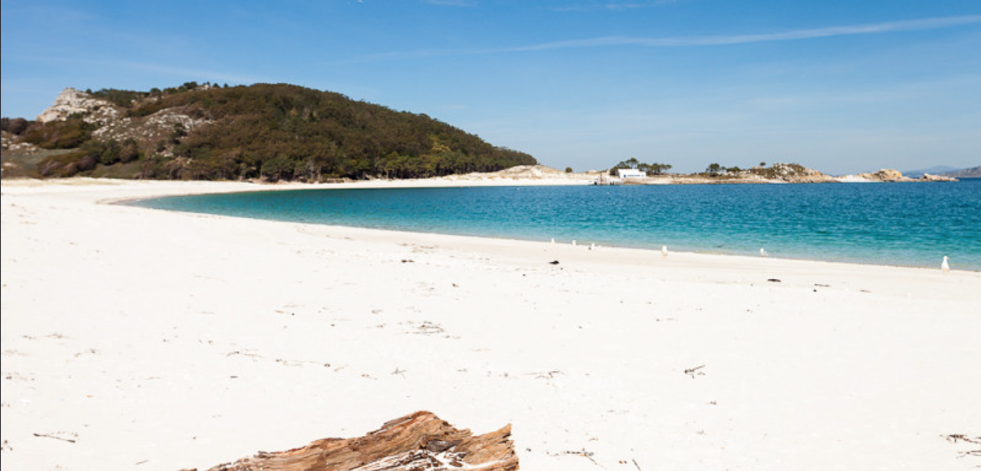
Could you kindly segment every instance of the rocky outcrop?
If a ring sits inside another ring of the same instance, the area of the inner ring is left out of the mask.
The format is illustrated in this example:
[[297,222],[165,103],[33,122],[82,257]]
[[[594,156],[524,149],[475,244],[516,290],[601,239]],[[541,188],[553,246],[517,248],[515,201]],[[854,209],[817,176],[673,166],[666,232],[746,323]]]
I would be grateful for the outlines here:
[[[131,139],[139,143],[142,148],[149,150],[155,147],[160,141],[168,141],[179,126],[186,133],[209,121],[205,119],[196,119],[187,114],[187,110],[180,108],[168,108],[145,117],[127,117],[123,111],[108,101],[69,87],[62,91],[56,99],[54,104],[37,117],[37,121],[44,123],[68,119],[71,116],[80,116],[82,120],[98,126],[92,132],[92,137],[102,141],[114,140],[120,142]],[[157,152],[164,157],[171,157],[172,153],[167,149]],[[204,90],[208,87],[198,87]]]
[[715,174],[700,173],[696,174],[671,174],[648,178],[645,184],[712,184],[761,183],[824,183],[837,181],[835,178],[813,169],[797,164],[774,163],[771,167],[755,167],[744,170],[727,170],[723,173]]
[[39,115],[36,120],[43,123],[59,120],[64,120],[73,115],[82,115],[85,121],[102,125],[115,120],[120,116],[120,112],[115,108],[113,104],[107,101],[69,87],[63,90],[56,99],[54,104]]
[[899,171],[891,169],[882,169],[873,173],[864,173],[856,175],[859,178],[874,182],[903,182],[914,181],[914,180],[904,176]]
[[[116,120],[109,121],[92,133],[93,137],[103,140],[112,140],[122,141],[128,139],[134,139],[139,142],[146,143],[153,143],[170,138],[178,125],[187,132],[209,121],[204,119],[195,119],[177,109],[165,109],[144,118],[131,118],[127,117]],[[169,152],[160,152],[161,155],[170,156]]]
[[958,181],[958,179],[953,177],[937,175],[933,175],[928,173],[924,173],[924,175],[918,180],[923,181],[941,181],[945,182],[950,181]]
[[836,178],[837,181],[849,183],[854,182],[871,182],[875,183],[880,182],[917,182],[932,181],[936,182],[959,181],[955,178],[926,174],[921,177],[916,179],[905,176],[899,171],[891,169],[883,169],[873,173],[863,173],[855,175],[847,175]]
[[791,164],[777,163],[772,165],[770,169],[762,169],[765,171],[764,176],[788,183],[818,183],[833,182],[834,178],[819,171],[802,166],[798,164]]
[[15,136],[3,130],[0,134],[0,150],[7,152],[14,152],[24,154],[32,154],[38,151],[37,146],[20,140]]
[[518,469],[518,461],[510,436],[510,425],[485,435],[474,436],[467,430],[458,430],[429,412],[421,411],[386,423],[378,430],[361,437],[346,439],[326,439],[315,441],[304,447],[280,452],[269,453],[261,452],[252,457],[213,467],[208,471],[250,471],[257,470],[302,471],[312,470],[325,471],[395,471],[479,469],[485,471],[512,471]]

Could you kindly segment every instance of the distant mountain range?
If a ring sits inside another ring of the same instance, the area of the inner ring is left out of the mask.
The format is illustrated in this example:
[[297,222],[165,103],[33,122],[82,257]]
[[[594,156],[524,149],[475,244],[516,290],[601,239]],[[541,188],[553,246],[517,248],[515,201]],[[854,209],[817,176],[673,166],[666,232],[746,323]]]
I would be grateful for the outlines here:
[[956,178],[981,178],[981,165],[976,167],[948,172],[943,174],[943,176],[948,176]]
[[941,165],[925,169],[917,170],[904,171],[902,175],[912,178],[922,178],[924,174],[944,176],[959,178],[981,178],[981,166],[967,169],[960,169],[949,166]]

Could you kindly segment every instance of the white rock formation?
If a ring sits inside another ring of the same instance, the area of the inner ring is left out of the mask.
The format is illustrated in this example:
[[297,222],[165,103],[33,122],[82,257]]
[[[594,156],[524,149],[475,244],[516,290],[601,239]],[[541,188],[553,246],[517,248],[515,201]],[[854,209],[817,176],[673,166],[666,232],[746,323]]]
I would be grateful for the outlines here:
[[176,124],[180,124],[188,131],[210,121],[202,119],[195,119],[185,114],[169,109],[162,110],[148,117],[142,118],[125,117],[121,111],[109,101],[95,97],[90,94],[69,87],[62,91],[56,99],[54,104],[36,118],[40,123],[66,119],[73,114],[80,113],[85,121],[99,126],[92,132],[93,137],[104,140],[113,139],[120,141],[131,138],[150,143],[169,138]]
[[25,142],[21,142],[14,136],[4,131],[0,137],[0,149],[6,151],[30,154],[35,152],[39,149],[35,145]]
[[180,124],[188,131],[192,130],[202,124],[208,123],[208,120],[200,119],[195,119],[185,114],[177,113],[170,109],[164,109],[148,117],[133,119],[127,117],[105,123],[102,127],[93,131],[93,136],[102,139],[110,139],[123,140],[127,138],[132,138],[148,142],[154,142],[158,140],[168,138],[173,131],[176,124]]
[[62,91],[56,99],[54,104],[38,116],[36,120],[44,123],[57,120],[66,120],[71,114],[81,113],[85,114],[84,120],[93,123],[103,123],[116,119],[119,113],[111,103],[70,87]]

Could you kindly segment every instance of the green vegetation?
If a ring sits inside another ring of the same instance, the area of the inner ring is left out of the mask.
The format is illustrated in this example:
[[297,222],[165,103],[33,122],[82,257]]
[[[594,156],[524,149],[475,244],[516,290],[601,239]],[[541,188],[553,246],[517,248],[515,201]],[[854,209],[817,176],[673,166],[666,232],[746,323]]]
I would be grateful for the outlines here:
[[84,121],[81,116],[74,115],[63,121],[53,121],[45,124],[35,123],[30,124],[22,134],[25,141],[45,149],[68,149],[78,147],[91,140],[91,132],[95,129],[95,125]]
[[38,164],[38,172],[40,176],[47,177],[69,177],[95,169],[98,162],[97,160],[81,151],[68,152],[68,153],[55,155],[45,159]]
[[764,168],[764,164],[747,170],[749,173],[769,179],[781,179],[790,176],[805,176],[811,173],[809,169],[801,165],[794,163],[789,164],[775,164],[769,168]]
[[738,180],[748,176],[758,176],[770,180],[786,180],[789,178],[802,178],[812,176],[812,171],[798,164],[787,164],[779,163],[775,164],[769,168],[765,167],[765,162],[760,162],[760,165],[747,169],[743,169],[737,166],[730,167],[726,167],[716,163],[709,164],[706,168],[700,175],[719,180]]
[[[147,92],[112,89],[101,89],[97,91],[86,90],[87,93],[97,98],[103,99],[112,103],[116,106],[124,108],[130,107],[133,103],[148,97],[158,97],[164,95],[168,95],[195,90],[199,88],[198,82],[187,82],[178,87],[167,88],[163,90],[154,88]],[[206,89],[212,87],[211,83],[206,82],[201,86]],[[226,83],[225,88],[228,88]]]
[[649,176],[656,175],[661,175],[673,166],[669,164],[663,164],[655,162],[650,164],[640,162],[637,158],[629,158],[628,160],[622,161],[609,170],[609,175],[616,176],[618,169],[635,169],[643,171]]
[[[3,178],[12,178],[35,177],[39,176],[38,168],[40,163],[50,158],[61,155],[77,152],[77,150],[39,150],[27,153],[21,152],[12,152],[8,149],[3,149],[3,168],[2,172]],[[80,160],[79,156],[73,156],[67,159],[71,162]]]
[[100,98],[108,101],[119,107],[128,107],[135,101],[147,97],[150,93],[113,89],[102,89],[95,92],[89,91],[86,92],[97,98]]
[[[713,163],[708,165],[706,169],[703,173],[713,177],[717,177],[722,175],[726,175],[731,176],[740,174],[744,170],[737,166],[729,167],[725,167],[717,163]],[[754,170],[750,170],[751,173],[755,173]],[[761,163],[762,166],[766,164]]]
[[[386,107],[353,100],[337,93],[317,91],[296,86],[263,84],[244,87],[219,87],[188,82],[180,87],[144,92],[105,89],[90,93],[111,102],[130,121],[125,134],[93,133],[100,125],[85,121],[86,116],[71,116],[68,120],[23,125],[4,118],[4,128],[17,127],[23,140],[45,149],[74,149],[41,161],[36,168],[38,176],[111,175],[133,178],[172,179],[246,179],[324,181],[340,178],[421,178],[459,173],[496,171],[518,165],[536,164],[529,154],[494,146],[473,135],[422,114],[395,111]],[[151,126],[152,119],[167,115],[177,116],[196,125],[173,124],[162,133]],[[103,167],[118,167],[111,172]]]
[[16,135],[20,135],[28,129],[29,122],[23,118],[16,118],[12,119],[4,117],[5,118],[0,118],[0,130]]

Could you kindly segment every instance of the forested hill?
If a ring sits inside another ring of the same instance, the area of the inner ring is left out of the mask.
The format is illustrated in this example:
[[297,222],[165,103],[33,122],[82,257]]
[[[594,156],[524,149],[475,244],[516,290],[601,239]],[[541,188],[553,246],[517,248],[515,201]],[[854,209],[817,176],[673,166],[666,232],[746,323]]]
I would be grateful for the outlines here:
[[17,173],[48,177],[83,175],[165,179],[251,179],[321,181],[338,178],[414,178],[493,170],[537,163],[529,154],[491,145],[477,136],[421,114],[396,111],[382,106],[349,99],[343,95],[283,84],[222,87],[189,83],[175,88],[145,92],[106,90],[86,93],[67,88],[36,121],[3,118],[5,177]]

